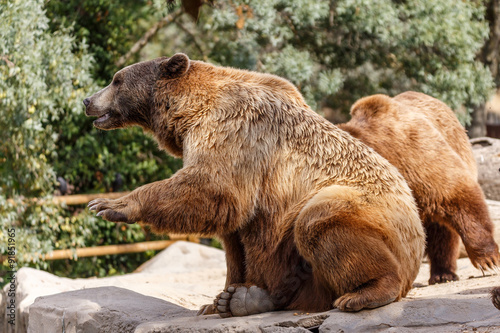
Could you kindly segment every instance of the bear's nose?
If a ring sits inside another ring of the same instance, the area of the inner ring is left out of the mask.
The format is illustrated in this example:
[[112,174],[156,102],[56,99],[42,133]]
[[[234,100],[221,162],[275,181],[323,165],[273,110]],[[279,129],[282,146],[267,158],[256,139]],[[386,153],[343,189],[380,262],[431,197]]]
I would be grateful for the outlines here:
[[85,107],[89,107],[88,106],[90,103],[90,99],[89,98],[85,98],[83,101],[83,105],[84,103]]

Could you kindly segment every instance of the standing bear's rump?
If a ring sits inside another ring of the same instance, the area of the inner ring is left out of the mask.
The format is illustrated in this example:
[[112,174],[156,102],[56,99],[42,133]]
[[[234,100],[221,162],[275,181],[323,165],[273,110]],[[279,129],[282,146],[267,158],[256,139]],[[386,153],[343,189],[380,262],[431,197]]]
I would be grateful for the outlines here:
[[171,57],[138,63],[116,72],[111,84],[84,101],[87,115],[97,117],[94,126],[105,130],[137,125],[153,135],[161,147],[171,154],[183,158],[184,167],[168,179],[145,185],[116,200],[98,199],[89,203],[90,209],[109,221],[148,224],[158,232],[193,233],[219,237],[226,251],[227,278],[224,290],[213,303],[200,309],[202,314],[219,313],[222,317],[247,315],[281,309],[321,311],[337,307],[341,310],[352,311],[382,306],[405,296],[417,274],[424,249],[425,236],[410,189],[395,167],[362,143],[319,116],[307,106],[298,90],[286,80],[272,75],[221,67],[198,61],[192,61],[183,53]]
[[458,280],[456,273],[456,262],[459,252],[460,237],[475,268],[492,269],[500,263],[500,255],[493,237],[493,227],[482,191],[477,181],[477,169],[469,141],[465,131],[450,108],[440,101],[425,94],[414,92],[405,92],[393,98],[383,95],[376,95],[363,98],[354,104],[351,110],[351,120],[347,123],[338,126],[371,147],[399,169],[413,191],[427,235],[427,252],[431,266],[430,284]]

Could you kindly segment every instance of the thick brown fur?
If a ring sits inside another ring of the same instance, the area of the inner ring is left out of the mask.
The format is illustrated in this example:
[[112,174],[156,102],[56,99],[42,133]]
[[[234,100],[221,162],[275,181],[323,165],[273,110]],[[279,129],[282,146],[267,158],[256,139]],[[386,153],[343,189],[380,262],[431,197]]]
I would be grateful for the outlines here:
[[393,98],[383,95],[376,95],[364,98],[355,103],[351,110],[352,119],[347,123],[338,126],[372,148],[399,169],[412,190],[420,211],[420,215],[427,233],[427,252],[431,265],[431,273],[429,284],[457,280],[456,269],[456,261],[459,251],[459,242],[461,237],[470,259],[476,268],[491,269],[500,263],[498,247],[493,238],[493,227],[483,193],[477,181],[477,169],[470,145],[465,131],[450,108],[438,100],[422,93],[406,92]]
[[[184,167],[169,179],[142,186],[124,197],[116,200],[97,199],[88,205],[109,221],[133,223],[140,220],[158,232],[193,233],[220,237],[225,247],[227,262],[226,291],[233,291],[238,286],[258,286],[256,295],[270,295],[275,309],[290,309],[306,311],[324,311],[336,306],[343,310],[352,311],[384,305],[405,296],[417,274],[424,249],[425,235],[409,188],[397,169],[367,146],[322,118],[309,108],[296,88],[284,79],[271,75],[220,67],[188,59],[186,55],[178,54],[170,58],[163,58],[130,66],[114,75],[120,80],[85,100],[88,115],[101,117],[93,123],[104,130],[138,124],[152,134],[166,152],[184,159]],[[226,307],[231,298],[225,291],[220,298]],[[217,307],[208,306],[203,313],[215,313]]]

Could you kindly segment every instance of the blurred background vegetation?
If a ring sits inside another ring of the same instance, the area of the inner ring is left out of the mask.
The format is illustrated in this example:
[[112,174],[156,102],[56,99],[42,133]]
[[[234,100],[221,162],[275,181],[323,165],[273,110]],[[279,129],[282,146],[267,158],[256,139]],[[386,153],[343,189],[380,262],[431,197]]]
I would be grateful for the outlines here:
[[469,126],[473,136],[485,135],[484,103],[500,83],[498,67],[500,26],[499,0],[480,1],[382,0],[377,1],[359,0],[211,0],[137,0],[0,1],[0,253],[7,253],[7,228],[16,227],[17,260],[20,266],[32,265],[66,277],[102,276],[130,272],[155,252],[48,262],[38,257],[53,250],[135,242],[165,237],[153,234],[139,226],[109,223],[88,213],[84,206],[69,207],[49,203],[62,182],[67,183],[71,193],[91,193],[133,189],[143,184],[170,177],[183,163],[159,151],[155,142],[138,128],[107,132],[96,130],[84,115],[82,100],[106,85],[118,69],[138,61],[183,52],[196,59],[221,65],[272,73],[285,77],[298,86],[312,108],[334,123],[348,120],[349,107],[357,98],[376,93],[395,94],[408,90],[420,91],[441,99],[454,109],[463,124]]

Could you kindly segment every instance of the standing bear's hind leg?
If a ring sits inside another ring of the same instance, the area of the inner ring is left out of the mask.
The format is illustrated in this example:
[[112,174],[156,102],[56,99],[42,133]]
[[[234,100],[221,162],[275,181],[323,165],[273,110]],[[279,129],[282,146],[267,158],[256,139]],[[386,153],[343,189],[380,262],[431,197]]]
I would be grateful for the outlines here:
[[431,272],[429,282],[430,285],[452,281],[456,281],[460,279],[456,273],[456,264],[459,254],[460,238],[457,232],[446,225],[439,224],[434,222],[426,222],[427,246],[427,252],[429,259]]
[[394,249],[400,239],[390,223],[377,220],[385,215],[379,213],[376,208],[362,202],[360,192],[345,186],[331,186],[322,190],[306,204],[297,219],[294,232],[297,246],[300,253],[313,267],[313,275],[324,283],[333,293],[335,301],[333,305],[343,311],[358,311],[365,308],[374,308],[388,304],[403,297],[411,287],[411,281],[404,281],[401,275],[401,262],[396,257]]

